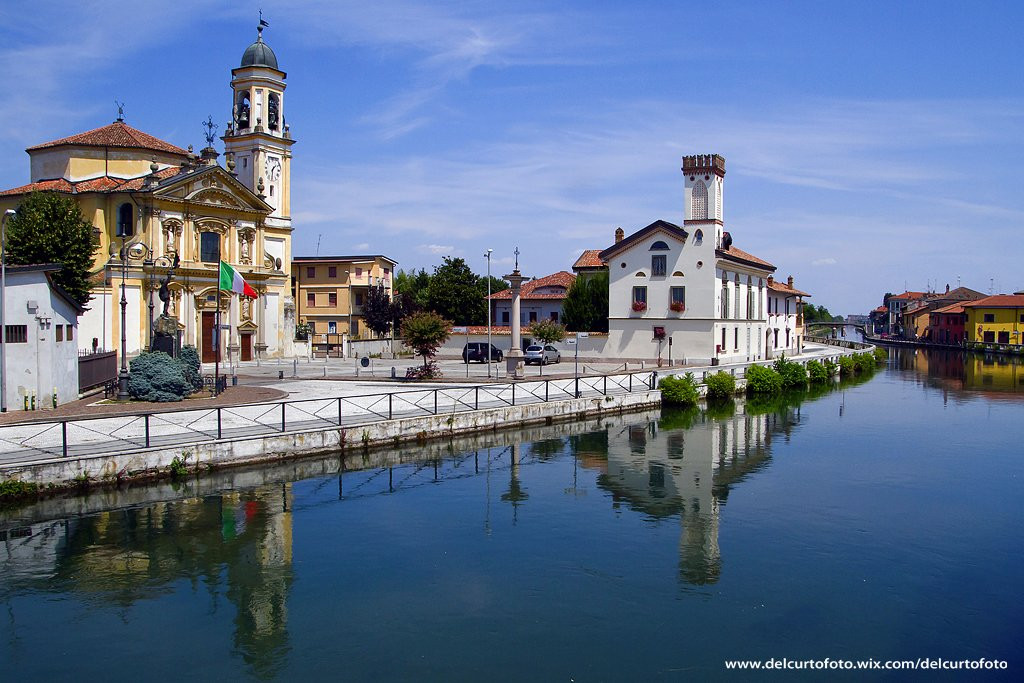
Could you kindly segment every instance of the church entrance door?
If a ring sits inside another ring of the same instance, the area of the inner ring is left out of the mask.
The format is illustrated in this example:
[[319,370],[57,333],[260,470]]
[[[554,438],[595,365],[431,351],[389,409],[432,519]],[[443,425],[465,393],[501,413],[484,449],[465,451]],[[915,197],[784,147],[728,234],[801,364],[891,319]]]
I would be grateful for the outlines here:
[[217,359],[217,352],[215,344],[215,340],[216,312],[202,312],[202,351],[201,355],[203,363],[214,363]]
[[252,334],[240,334],[240,361],[252,361]]

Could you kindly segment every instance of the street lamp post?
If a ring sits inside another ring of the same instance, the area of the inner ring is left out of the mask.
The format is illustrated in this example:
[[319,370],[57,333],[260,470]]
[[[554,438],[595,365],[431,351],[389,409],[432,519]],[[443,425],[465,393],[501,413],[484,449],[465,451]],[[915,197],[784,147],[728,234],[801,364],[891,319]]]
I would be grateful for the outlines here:
[[155,261],[151,258],[152,254],[150,253],[148,258],[144,260],[143,265],[144,269],[149,270],[148,297],[148,333],[147,337],[148,341],[147,347],[152,351],[153,341],[154,306],[153,295],[153,288],[154,271]]
[[7,412],[6,382],[7,378],[6,367],[6,350],[7,344],[6,333],[6,298],[5,294],[6,282],[6,223],[9,218],[17,213],[14,209],[7,209],[0,220],[0,412]]
[[127,365],[127,350],[126,317],[127,303],[126,292],[127,264],[128,256],[126,246],[127,230],[122,230],[122,248],[121,252],[122,272],[121,295],[120,301],[121,315],[120,321],[121,327],[121,365],[118,377],[118,387],[117,400],[129,400],[130,396],[128,388],[129,376]]
[[491,308],[492,304],[491,299],[491,271],[490,269],[492,249],[488,248],[484,256],[487,260],[487,284],[488,292],[487,305],[488,309],[487,314],[487,364],[488,378],[491,377],[491,347]]

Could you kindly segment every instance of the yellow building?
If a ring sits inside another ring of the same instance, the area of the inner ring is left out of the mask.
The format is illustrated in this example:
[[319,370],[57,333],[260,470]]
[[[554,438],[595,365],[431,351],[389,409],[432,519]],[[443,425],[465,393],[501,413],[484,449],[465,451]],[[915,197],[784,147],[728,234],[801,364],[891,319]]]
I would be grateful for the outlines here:
[[1011,295],[995,295],[962,304],[966,315],[966,338],[968,343],[995,344],[1020,347],[1024,345],[1024,291]]
[[296,303],[296,318],[310,327],[314,349],[339,352],[344,338],[373,338],[377,336],[366,327],[363,317],[363,305],[370,287],[382,286],[387,296],[391,297],[396,261],[382,255],[294,257],[291,264],[292,294]]
[[[231,122],[225,134],[226,168],[218,164],[212,120],[207,127],[206,146],[198,155],[131,127],[120,117],[110,125],[29,148],[31,183],[0,193],[0,211],[16,207],[28,192],[49,191],[73,195],[97,234],[100,246],[94,265],[94,296],[80,322],[82,344],[120,350],[122,336],[120,307],[122,275],[126,305],[124,333],[128,353],[135,353],[149,345],[152,321],[164,308],[154,293],[176,257],[181,260],[170,288],[169,314],[177,318],[182,343],[200,347],[204,363],[215,359],[215,313],[220,306],[223,326],[230,323],[231,333],[220,335],[221,360],[229,348],[234,358],[251,359],[257,354],[278,355],[291,353],[294,321],[288,274],[291,252],[290,188],[291,134],[284,122],[285,73],[279,70],[275,54],[262,40],[262,27],[255,42],[245,51],[239,67],[232,70]],[[253,302],[218,294],[218,263],[230,262],[261,296]]]

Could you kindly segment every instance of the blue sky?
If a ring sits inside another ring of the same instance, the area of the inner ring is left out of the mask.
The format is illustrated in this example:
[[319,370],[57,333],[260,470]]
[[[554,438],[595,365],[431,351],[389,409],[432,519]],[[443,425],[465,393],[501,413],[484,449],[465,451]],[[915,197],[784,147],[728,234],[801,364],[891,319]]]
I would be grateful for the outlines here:
[[[568,268],[583,249],[608,247],[618,225],[628,233],[658,219],[682,221],[682,154],[719,153],[726,157],[725,221],[738,246],[770,261],[835,313],[867,312],[885,292],[963,284],[984,292],[1024,290],[1024,196],[1021,177],[1024,100],[1019,30],[1024,14],[1021,3],[867,2],[448,2],[302,0],[261,6],[271,26],[264,35],[289,77],[285,114],[295,137],[292,198],[295,254],[364,253],[387,253],[404,268],[433,267],[446,255],[465,257],[477,272],[485,270],[484,250],[494,248],[494,274],[508,271],[517,245],[524,274],[540,276]],[[230,72],[254,37],[260,3],[140,3],[127,12],[123,2],[4,3],[0,11],[0,65],[12,85],[0,102],[0,184],[8,188],[28,181],[27,146],[107,124],[116,117],[115,98],[124,102],[127,123],[178,145],[202,147],[202,122],[210,113],[222,128],[230,116]]]

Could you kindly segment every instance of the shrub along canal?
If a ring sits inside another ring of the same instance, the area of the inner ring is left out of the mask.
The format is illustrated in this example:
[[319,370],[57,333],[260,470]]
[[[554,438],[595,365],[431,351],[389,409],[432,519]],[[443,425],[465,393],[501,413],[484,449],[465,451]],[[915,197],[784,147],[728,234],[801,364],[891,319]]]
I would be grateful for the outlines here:
[[723,662],[735,659],[1008,659],[1007,677],[1021,670],[1019,635],[1024,619],[1021,558],[1024,478],[1019,426],[1024,420],[1024,372],[1010,361],[903,350],[873,376],[830,389],[688,411],[657,411],[555,425],[383,452],[310,459],[74,498],[58,498],[0,512],[0,653],[5,680],[150,680],[331,677],[361,680],[621,680],[734,678]]

